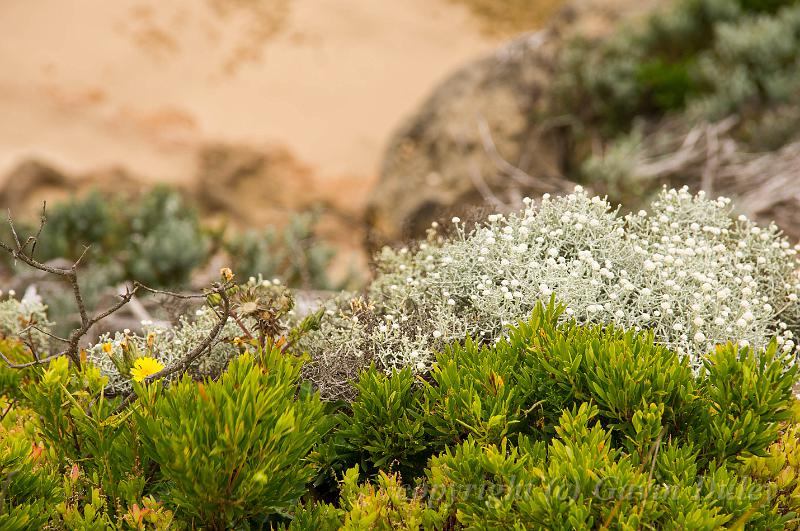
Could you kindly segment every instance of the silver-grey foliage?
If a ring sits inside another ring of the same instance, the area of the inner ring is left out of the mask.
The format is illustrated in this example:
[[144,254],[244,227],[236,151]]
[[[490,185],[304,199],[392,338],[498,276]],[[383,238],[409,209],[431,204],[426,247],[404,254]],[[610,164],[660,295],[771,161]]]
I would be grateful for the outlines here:
[[[528,316],[537,302],[554,296],[566,305],[566,315],[580,322],[611,323],[629,328],[652,328],[657,339],[690,359],[692,366],[699,367],[705,354],[717,344],[730,341],[762,347],[775,335],[785,351],[798,351],[794,338],[800,318],[797,248],[792,248],[774,225],[763,229],[743,217],[733,218],[731,203],[727,198],[711,199],[682,190],[664,190],[646,212],[623,216],[604,199],[589,196],[580,188],[566,197],[544,198],[539,206],[528,200],[526,210],[510,216],[491,215],[486,223],[468,232],[458,218],[454,218],[458,236],[442,243],[421,243],[417,249],[383,250],[379,260],[380,272],[356,310],[343,305],[330,311],[320,330],[305,338],[303,345],[312,355],[312,365],[324,369],[317,384],[325,395],[337,396],[344,393],[340,376],[354,372],[348,365],[373,361],[384,369],[409,366],[422,373],[430,369],[436,348],[469,335],[493,342],[502,336],[505,325]],[[324,381],[324,375],[340,375],[334,383]]]

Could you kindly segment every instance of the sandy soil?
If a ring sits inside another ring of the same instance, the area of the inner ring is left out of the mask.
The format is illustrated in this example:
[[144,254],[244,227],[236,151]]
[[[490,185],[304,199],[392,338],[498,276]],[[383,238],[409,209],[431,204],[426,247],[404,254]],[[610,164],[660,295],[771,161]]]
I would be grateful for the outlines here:
[[347,183],[347,200],[361,202],[358,191],[367,189],[375,175],[381,151],[390,133],[438,81],[460,64],[493,48],[501,37],[488,37],[466,8],[446,0],[173,0],[166,2],[147,0],[2,0],[0,10],[0,179],[24,157],[39,156],[70,172],[85,172],[111,165],[123,166],[149,181],[183,182],[193,177],[197,147],[208,142],[283,146],[312,171],[316,181],[335,195],[338,182]]

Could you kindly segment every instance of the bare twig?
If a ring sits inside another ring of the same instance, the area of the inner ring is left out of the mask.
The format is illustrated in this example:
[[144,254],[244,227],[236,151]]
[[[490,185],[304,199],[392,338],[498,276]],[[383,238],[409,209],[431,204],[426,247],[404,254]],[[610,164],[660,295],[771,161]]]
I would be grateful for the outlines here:
[[[9,211],[8,222],[13,239],[12,246],[0,241],[0,248],[11,254],[14,258],[37,270],[62,278],[70,285],[78,309],[80,323],[67,338],[62,338],[40,329],[33,322],[24,331],[37,330],[52,338],[67,344],[67,348],[61,352],[42,358],[38,356],[31,337],[30,348],[35,360],[27,363],[15,363],[0,351],[0,356],[9,368],[20,369],[45,364],[66,354],[79,369],[81,365],[80,343],[94,325],[110,316],[134,300],[134,296],[138,289],[155,294],[159,294],[178,299],[206,299],[211,295],[217,294],[221,301],[221,310],[212,307],[218,317],[218,321],[206,337],[183,357],[164,369],[146,378],[146,383],[165,378],[177,373],[184,373],[198,357],[211,347],[224,327],[231,313],[230,302],[227,292],[233,284],[230,278],[225,283],[215,283],[210,291],[203,293],[180,293],[152,288],[135,281],[130,284],[126,284],[124,292],[118,295],[119,300],[92,316],[87,309],[79,285],[78,267],[89,250],[87,246],[76,261],[67,267],[56,267],[40,262],[33,257],[33,252],[46,222],[46,205],[42,211],[40,226],[35,236],[31,236],[23,243],[20,239]],[[116,411],[122,410],[135,398],[135,394],[128,392]],[[102,396],[114,396],[114,392],[106,389]],[[141,312],[143,307],[135,300]],[[26,250],[30,244],[31,252]]]
[[491,189],[483,178],[477,166],[474,163],[470,169],[469,175],[475,187],[486,202],[490,204],[495,208],[501,211],[508,211],[510,206],[501,200]]
[[13,407],[14,406],[16,405],[17,400],[18,399],[14,398],[10,400],[9,401],[8,405],[0,417],[0,422],[5,419],[5,418]]
[[46,201],[43,202],[42,210],[39,227],[36,234],[33,238],[33,240],[30,254],[33,256],[35,252],[35,248],[40,236],[43,229],[46,223]]
[[[14,241],[14,248],[0,241],[0,247],[11,254],[14,258],[36,269],[62,278],[70,284],[80,317],[80,325],[72,331],[68,339],[68,347],[58,355],[45,358],[34,363],[43,363],[61,355],[67,355],[76,366],[80,367],[80,341],[95,323],[113,313],[126,304],[134,294],[135,288],[122,296],[120,301],[108,309],[93,317],[89,317],[81,291],[77,270],[78,266],[88,250],[87,246],[79,258],[68,268],[53,267],[38,261],[25,249],[29,245],[35,246],[38,237],[46,220],[46,210],[43,208],[40,226],[36,236],[29,237],[23,245],[20,240],[10,213],[8,217],[8,222]],[[24,368],[30,364],[8,364],[14,368]]]
[[69,339],[64,338],[56,335],[44,329],[38,327],[35,323],[31,323],[27,327],[20,331],[20,334],[26,333],[30,330],[34,330],[43,334],[57,341],[65,343],[69,343]]
[[[134,282],[135,286],[153,294],[160,294],[179,299],[199,299],[208,297],[208,293],[180,293],[166,290],[151,288],[140,282]],[[215,293],[217,291],[213,289],[211,293]]]
[[[28,237],[26,241],[22,243],[16,230],[10,211],[8,215],[8,223],[13,239],[13,246],[0,242],[0,248],[11,254],[16,261],[20,261],[35,269],[60,277],[70,285],[77,307],[81,323],[70,334],[68,338],[55,338],[67,343],[67,348],[60,353],[40,359],[34,352],[35,361],[23,364],[15,364],[3,356],[5,362],[12,368],[23,368],[44,363],[66,354],[77,367],[81,367],[80,350],[80,343],[89,331],[93,325],[117,311],[130,301],[137,288],[137,284],[120,296],[120,300],[108,308],[93,316],[89,315],[81,292],[78,273],[78,266],[90,248],[85,247],[79,258],[70,267],[56,267],[40,262],[33,257],[33,251],[40,236],[46,221],[46,204],[42,211],[40,225],[36,235]],[[30,244],[31,252],[26,250]]]
[[[231,312],[230,307],[230,300],[228,296],[227,291],[231,286],[230,282],[225,284],[215,284],[209,293],[203,295],[204,297],[210,294],[219,294],[222,304],[222,310],[219,314],[219,319],[207,336],[201,342],[185,355],[171,365],[154,374],[147,377],[144,381],[146,384],[169,376],[173,374],[186,372],[193,362],[205,351],[211,347],[227,322]],[[133,391],[129,391],[125,395],[122,401],[115,411],[117,413],[123,410],[135,400],[136,396]],[[113,393],[108,392],[104,396],[114,396]]]
[[509,196],[507,200],[501,199],[492,189],[484,178],[477,164],[473,164],[469,172],[469,176],[475,188],[481,195],[485,201],[501,212],[506,212],[519,207],[524,192],[540,194],[554,192],[556,193],[569,191],[575,184],[560,175],[556,176],[549,175],[533,176],[510,162],[501,155],[493,138],[490,127],[486,119],[480,113],[476,119],[478,134],[483,150],[499,175],[509,178],[513,183],[503,186],[505,193]]
[[490,128],[487,121],[483,116],[479,115],[477,119],[478,132],[485,152],[490,159],[500,172],[511,178],[522,186],[534,190],[538,193],[568,191],[571,187],[572,183],[561,176],[555,177],[544,175],[534,177],[508,161],[499,152],[492,136]]
[[222,303],[222,310],[219,314],[219,319],[215,325],[204,340],[182,358],[172,365],[148,377],[145,381],[149,383],[155,380],[166,377],[177,372],[185,372],[194,361],[206,350],[211,346],[227,322],[230,312],[230,301],[226,291],[232,286],[228,283],[223,285],[215,284],[211,293],[220,295]]
[[706,129],[706,162],[703,169],[701,184],[701,189],[710,197],[713,192],[714,180],[719,168],[720,156],[719,152],[720,148],[718,134],[718,126],[709,125]]
[[63,351],[56,354],[43,358],[38,358],[33,361],[21,364],[14,363],[1,352],[0,353],[0,357],[6,364],[8,368],[15,369],[22,369],[38,365],[44,364],[66,354]]

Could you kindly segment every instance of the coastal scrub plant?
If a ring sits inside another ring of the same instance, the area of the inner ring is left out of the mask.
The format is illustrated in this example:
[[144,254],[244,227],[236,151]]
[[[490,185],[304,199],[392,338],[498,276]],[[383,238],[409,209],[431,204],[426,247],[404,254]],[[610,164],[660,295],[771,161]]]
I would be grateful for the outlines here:
[[270,342],[264,347],[248,343],[246,353],[234,359],[218,381],[207,379],[199,384],[187,376],[168,387],[136,384],[135,389],[142,405],[134,414],[145,452],[159,467],[167,486],[166,498],[177,507],[177,514],[207,529],[230,529],[242,525],[248,517],[277,513],[292,505],[306,490],[306,483],[312,479],[313,471],[306,457],[321,437],[323,406],[317,394],[305,394],[297,398],[301,359],[283,354],[279,346]]
[[[141,331],[124,330],[101,335],[98,341],[86,349],[86,358],[108,378],[108,390],[119,394],[131,391],[131,382],[155,373],[162,368],[171,366],[205,341],[219,321],[218,310],[211,295],[207,304],[195,310],[194,315],[181,315],[175,325],[143,321]],[[266,280],[260,277],[250,277],[246,283],[233,287],[230,291],[233,312],[211,344],[189,367],[191,373],[198,376],[219,376],[228,362],[242,351],[243,340],[258,338],[262,344],[268,339],[276,339],[284,333],[292,341],[292,334],[303,334],[305,326],[312,326],[314,319],[312,315],[306,320],[296,318],[291,293],[278,279]]]
[[[148,321],[142,322],[143,332],[134,332],[128,329],[110,334],[103,334],[97,343],[86,349],[87,359],[108,378],[108,389],[116,393],[123,393],[131,391],[131,380],[136,378],[135,365],[140,357],[147,358],[162,366],[168,366],[181,359],[204,340],[217,321],[217,315],[209,308],[203,307],[198,309],[193,317],[183,315],[175,326],[166,326]],[[219,374],[229,360],[239,352],[233,343],[234,339],[241,336],[243,332],[233,320],[229,320],[207,352],[191,365],[190,370],[199,374]]]
[[[706,353],[729,340],[744,346],[764,348],[775,335],[780,351],[798,353],[795,335],[800,325],[800,284],[798,254],[775,226],[760,227],[743,216],[734,217],[730,199],[691,194],[687,189],[662,191],[647,210],[622,216],[605,198],[590,196],[580,187],[562,198],[545,195],[539,205],[526,198],[524,211],[506,216],[495,214],[471,230],[454,217],[455,234],[451,239],[431,238],[414,249],[384,249],[379,257],[377,278],[367,290],[367,310],[357,314],[346,307],[327,311],[334,315],[302,343],[312,356],[312,364],[330,367],[343,363],[374,363],[385,370],[409,366],[417,373],[427,373],[434,361],[434,352],[449,343],[472,337],[488,344],[504,336],[504,326],[529,316],[537,302],[554,298],[565,304],[564,318],[573,318],[579,323],[604,323],[634,330],[651,329],[657,341],[687,358],[694,370],[699,369]],[[325,382],[316,382],[325,394]],[[332,394],[339,386],[329,385]]]
[[575,38],[563,50],[556,82],[561,103],[558,109],[577,116],[586,123],[600,126],[610,136],[628,132],[638,119],[659,117],[682,112],[697,119],[719,120],[733,113],[741,113],[746,121],[759,111],[787,103],[796,104],[800,77],[797,73],[800,18],[800,8],[794,0],[678,0],[637,23],[624,26],[603,42]]
[[28,343],[39,353],[46,353],[50,341],[48,335],[52,324],[47,317],[47,308],[41,301],[34,297],[16,299],[16,292],[10,291],[5,298],[0,291],[0,339],[14,339]]
[[[791,394],[799,372],[773,342],[759,350],[727,343],[708,355],[696,373],[677,353],[655,342],[653,332],[637,332],[604,325],[578,325],[574,319],[564,319],[564,305],[538,303],[529,318],[508,328],[508,337],[489,347],[472,340],[446,346],[428,378],[413,378],[410,369],[383,374],[372,366],[362,372],[355,399],[337,415],[337,425],[328,435],[342,462],[339,507],[307,500],[296,510],[290,529],[364,529],[353,524],[362,520],[376,529],[404,529],[401,524],[413,521],[421,529],[595,529],[660,528],[717,529],[721,528],[794,529],[797,524],[797,402]],[[409,487],[400,492],[393,486],[398,477]]]

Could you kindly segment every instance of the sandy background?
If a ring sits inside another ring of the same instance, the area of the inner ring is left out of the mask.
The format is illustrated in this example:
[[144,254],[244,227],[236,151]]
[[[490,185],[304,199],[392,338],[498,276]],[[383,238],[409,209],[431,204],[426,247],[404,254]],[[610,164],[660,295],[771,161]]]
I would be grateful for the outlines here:
[[197,144],[217,141],[255,145],[282,145],[321,182],[335,190],[336,180],[357,181],[366,189],[374,178],[382,149],[389,134],[439,80],[468,59],[490,51],[502,38],[482,31],[480,22],[463,6],[443,0],[205,0],[201,1],[91,0],[5,0],[0,3],[0,181],[21,159],[38,156],[69,172],[84,172],[110,165],[122,166],[146,180],[176,182],[191,178]]

